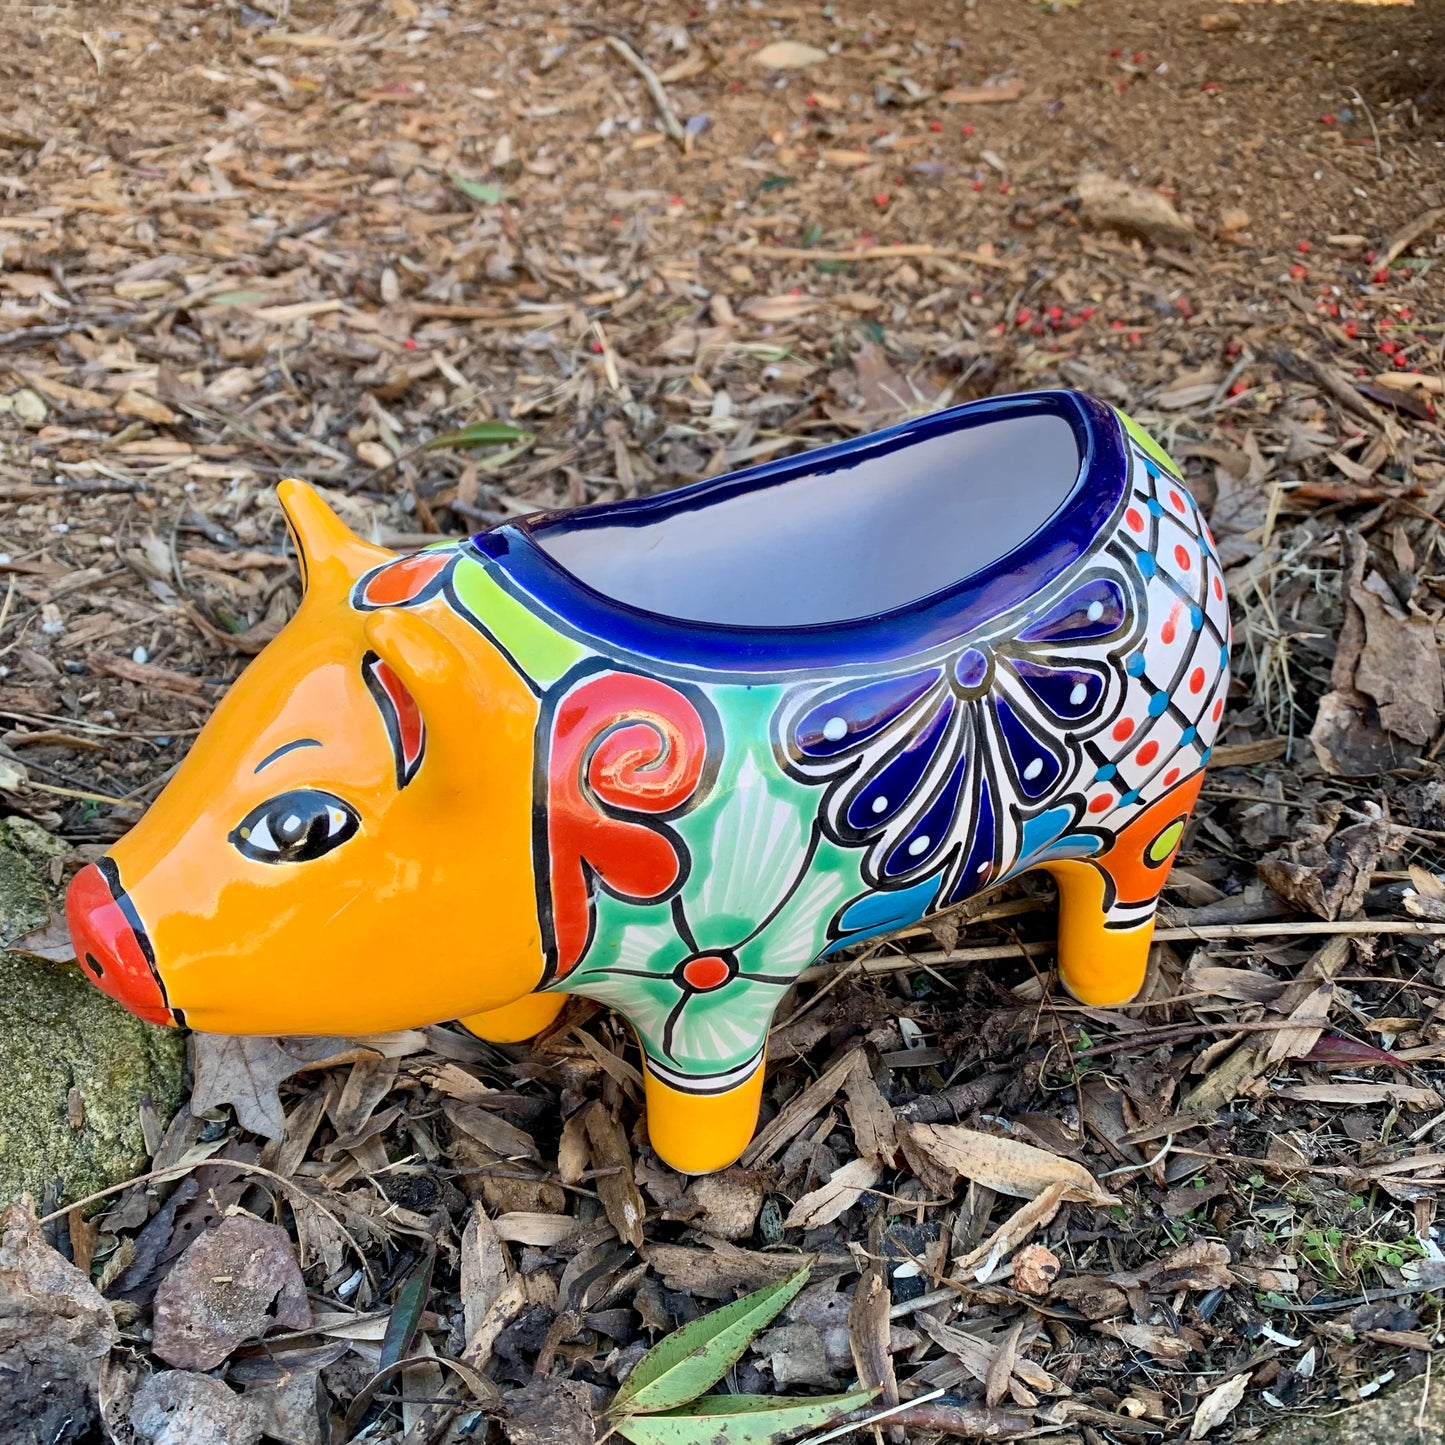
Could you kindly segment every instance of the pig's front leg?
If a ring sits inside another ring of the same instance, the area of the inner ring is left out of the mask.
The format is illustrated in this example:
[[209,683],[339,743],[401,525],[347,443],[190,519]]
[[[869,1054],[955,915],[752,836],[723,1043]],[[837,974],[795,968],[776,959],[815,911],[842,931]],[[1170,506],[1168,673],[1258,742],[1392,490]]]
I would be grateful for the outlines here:
[[685,1174],[703,1174],[723,1169],[735,1162],[751,1141],[757,1122],[765,1067],[762,1060],[747,1081],[725,1092],[708,1094],[684,1092],[665,1083],[649,1069],[644,1068],[647,1130],[652,1147],[665,1164]]
[[488,1042],[501,1044],[526,1041],[536,1036],[557,1017],[565,1003],[566,996],[559,993],[532,993],[500,1008],[463,1017],[459,1021],[468,1031]]

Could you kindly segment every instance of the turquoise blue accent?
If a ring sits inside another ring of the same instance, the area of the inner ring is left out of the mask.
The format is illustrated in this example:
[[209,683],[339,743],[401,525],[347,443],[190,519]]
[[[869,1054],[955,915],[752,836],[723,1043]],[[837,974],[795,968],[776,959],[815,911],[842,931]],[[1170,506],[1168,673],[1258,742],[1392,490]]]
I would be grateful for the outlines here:
[[1155,558],[1149,553],[1140,550],[1136,557],[1136,562],[1143,576],[1149,578],[1154,575],[1156,568]]
[[1160,503],[1155,498],[1150,498],[1147,503],[1147,509],[1156,518],[1164,515],[1163,509]]
[[1019,861],[1013,872],[1020,871],[1057,840],[1072,823],[1074,818],[1073,809],[1068,807],[1056,807],[1023,822],[1019,855]]
[[1119,800],[1119,806],[1128,806],[1136,802],[1139,796],[1139,791],[1135,789],[1122,795]]
[[1204,751],[1201,757],[1201,765],[1204,765],[1208,763],[1212,754],[1212,747]]
[[1115,776],[1117,770],[1115,764],[1106,764],[1099,767],[1095,774],[1095,781],[1107,781]]
[[1204,615],[1201,609],[1196,606],[1191,608],[1191,625],[1193,630],[1197,631],[1201,629],[1203,624]]
[[1156,718],[1162,715],[1167,709],[1169,700],[1167,693],[1160,691],[1151,698],[1148,708],[1149,715]]
[[1135,677],[1141,676],[1144,672],[1146,667],[1146,660],[1142,652],[1130,656],[1126,662],[1126,670],[1129,675]]
[[1221,647],[1221,668],[1227,669],[1229,664],[1229,650],[1227,646]]
[[1197,729],[1192,726],[1185,730],[1180,739],[1180,746],[1187,745],[1193,742],[1196,736]]
[[837,920],[836,927],[850,936],[831,946],[835,948],[858,942],[860,938],[888,932],[915,922],[927,914],[933,904],[939,885],[938,877],[933,877],[906,889],[864,895],[845,907]]

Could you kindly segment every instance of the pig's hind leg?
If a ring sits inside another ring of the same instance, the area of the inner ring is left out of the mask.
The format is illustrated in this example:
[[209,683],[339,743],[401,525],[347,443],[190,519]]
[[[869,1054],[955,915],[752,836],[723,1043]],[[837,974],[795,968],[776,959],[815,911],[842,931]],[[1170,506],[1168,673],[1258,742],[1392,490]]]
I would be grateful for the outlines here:
[[532,993],[500,1008],[463,1017],[459,1021],[467,1030],[485,1041],[498,1044],[522,1042],[533,1038],[554,1021],[566,1002],[566,995],[559,993]]
[[1107,1008],[1132,1000],[1144,983],[1159,894],[1163,889],[1203,779],[1201,771],[1161,796],[1124,826],[1105,850],[1091,858],[1058,859],[1041,865],[1056,879],[1060,901],[1058,957],[1060,979],[1071,994],[1085,1004]]

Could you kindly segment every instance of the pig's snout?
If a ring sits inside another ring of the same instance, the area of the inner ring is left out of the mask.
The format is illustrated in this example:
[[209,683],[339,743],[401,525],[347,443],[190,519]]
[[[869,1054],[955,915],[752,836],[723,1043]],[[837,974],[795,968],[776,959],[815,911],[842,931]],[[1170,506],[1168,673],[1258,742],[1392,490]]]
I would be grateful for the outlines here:
[[79,963],[99,987],[135,1015],[153,1024],[170,1025],[178,1022],[167,1002],[155,963],[152,945],[132,901],[124,891],[116,865],[108,858],[84,867],[72,880],[66,896],[67,923]]

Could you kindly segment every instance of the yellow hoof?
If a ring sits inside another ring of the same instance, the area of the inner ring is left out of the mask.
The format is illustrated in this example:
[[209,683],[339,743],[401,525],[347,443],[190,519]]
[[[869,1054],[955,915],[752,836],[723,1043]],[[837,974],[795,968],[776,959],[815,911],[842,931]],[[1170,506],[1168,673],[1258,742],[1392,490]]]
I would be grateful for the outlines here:
[[763,1062],[744,1083],[722,1094],[696,1094],[681,1092],[662,1082],[649,1070],[645,1072],[647,1127],[653,1149],[666,1164],[684,1174],[703,1174],[723,1169],[735,1162],[749,1144],[756,1127],[764,1074]]
[[536,1036],[556,1018],[566,1002],[565,994],[533,993],[500,1008],[463,1017],[458,1021],[477,1037],[492,1043],[512,1043],[526,1041]]

